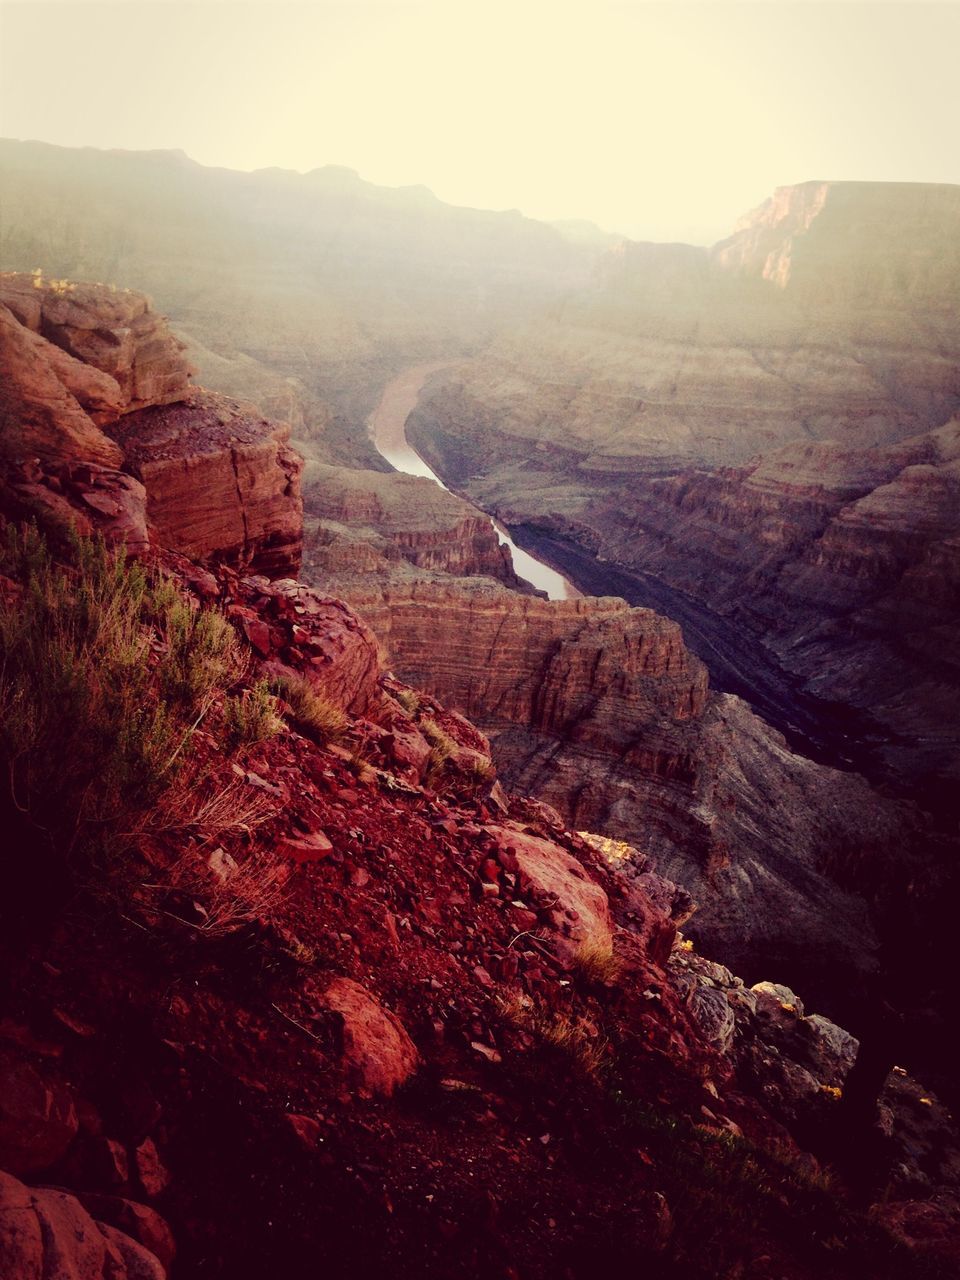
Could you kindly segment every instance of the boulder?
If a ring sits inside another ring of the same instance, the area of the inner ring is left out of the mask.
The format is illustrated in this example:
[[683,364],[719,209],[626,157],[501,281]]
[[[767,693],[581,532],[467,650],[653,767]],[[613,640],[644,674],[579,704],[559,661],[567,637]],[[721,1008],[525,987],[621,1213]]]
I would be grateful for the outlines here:
[[551,943],[560,957],[569,961],[585,945],[609,953],[612,949],[613,934],[608,900],[605,891],[591,879],[583,865],[564,849],[548,840],[528,834],[514,826],[489,825],[484,829],[495,841],[499,850],[514,853],[521,878],[540,899],[550,904],[551,917],[563,919],[554,929]]
[[351,1087],[360,1097],[390,1096],[413,1075],[419,1061],[417,1050],[401,1023],[366,988],[347,978],[336,978],[328,985],[322,996],[322,1005],[340,1016],[342,1030],[341,1035],[342,1063]]
[[167,1272],[155,1254],[123,1232],[108,1224],[97,1221],[75,1196],[57,1189],[27,1187],[9,1174],[0,1173],[0,1274],[13,1280],[166,1280]]

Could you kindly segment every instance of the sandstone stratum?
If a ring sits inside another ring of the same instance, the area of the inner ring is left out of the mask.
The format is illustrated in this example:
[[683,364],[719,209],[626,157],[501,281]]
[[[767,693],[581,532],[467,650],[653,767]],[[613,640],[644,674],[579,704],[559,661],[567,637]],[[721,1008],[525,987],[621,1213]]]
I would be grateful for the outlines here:
[[76,505],[111,512],[133,477],[144,485],[150,536],[160,544],[202,560],[211,557],[276,573],[298,568],[302,543],[299,477],[303,462],[288,446],[290,427],[265,420],[255,408],[194,388],[184,349],[144,295],[109,287],[7,273],[0,275],[0,359],[4,373],[0,457],[17,475],[17,492],[25,510],[33,504],[49,512],[70,506],[70,466],[96,464],[119,473],[113,482],[116,494],[86,495]]
[[[750,987],[680,935],[691,897],[623,842],[571,829],[548,803],[503,788],[490,739],[454,706],[391,673],[382,650],[401,643],[386,585],[363,619],[323,583],[298,582],[257,532],[186,554],[184,488],[198,472],[210,486],[194,496],[230,525],[235,500],[208,459],[247,446],[245,410],[184,385],[176,401],[140,407],[105,424],[124,452],[116,467],[64,447],[20,456],[15,438],[0,481],[0,704],[5,708],[0,972],[0,1273],[25,1280],[140,1280],[287,1275],[446,1277],[666,1276],[908,1280],[955,1271],[960,1145],[946,1107],[901,1067],[888,1074],[877,1128],[860,1118],[879,1092],[856,1082],[877,1048],[816,1013],[777,974]],[[478,580],[456,601],[420,597],[429,620],[468,606],[469,632],[498,657],[490,612],[500,603],[508,663],[479,673],[507,717],[606,748],[697,724],[712,706],[703,669],[670,621],[612,600],[551,603]],[[525,619],[548,631],[553,662],[540,695],[527,646],[515,637]],[[274,503],[285,539],[301,513],[292,483]],[[442,676],[464,709],[472,696],[452,652]],[[69,523],[104,540],[63,538]],[[610,711],[606,731],[584,703]],[[97,706],[110,724],[84,719]]]

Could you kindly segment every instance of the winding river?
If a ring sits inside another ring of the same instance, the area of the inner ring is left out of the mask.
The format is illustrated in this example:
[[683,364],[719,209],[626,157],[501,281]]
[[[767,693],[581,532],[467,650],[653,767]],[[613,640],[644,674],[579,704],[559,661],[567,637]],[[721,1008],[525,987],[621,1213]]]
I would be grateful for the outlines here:
[[[405,429],[407,420],[429,375],[449,367],[450,361],[442,361],[419,365],[408,369],[388,383],[384,389],[379,403],[367,421],[369,433],[378,452],[397,471],[430,479],[446,490],[446,485],[408,443]],[[556,600],[575,598],[581,594],[567,578],[518,546],[498,523],[490,518],[501,544],[510,548],[515,571],[519,577],[546,593],[549,599]]]
[[[527,545],[525,550],[495,521],[491,520],[502,544],[509,546],[517,574],[555,600],[586,595],[618,595],[633,605],[649,606],[681,623],[688,646],[707,664],[713,688],[742,696],[765,720],[783,733],[792,748],[820,762],[841,768],[856,768],[870,777],[877,771],[874,756],[876,727],[866,717],[812,697],[760,642],[746,642],[742,629],[692,598],[651,577],[603,562],[582,548],[529,527],[515,527],[513,535]],[[448,488],[408,442],[405,424],[428,377],[453,363],[444,361],[413,366],[388,383],[367,424],[378,452],[398,471],[428,477],[444,489]],[[547,556],[565,570],[564,574],[546,564],[536,553]]]

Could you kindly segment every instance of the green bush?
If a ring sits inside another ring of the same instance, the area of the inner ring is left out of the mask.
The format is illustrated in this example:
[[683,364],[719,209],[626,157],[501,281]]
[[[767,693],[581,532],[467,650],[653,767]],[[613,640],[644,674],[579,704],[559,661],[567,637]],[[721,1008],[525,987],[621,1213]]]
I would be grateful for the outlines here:
[[139,819],[171,784],[189,749],[193,731],[236,665],[234,632],[219,615],[192,612],[180,599],[171,583],[97,540],[73,536],[65,562],[56,562],[35,527],[8,527],[0,555],[0,570],[21,585],[21,596],[0,601],[0,755],[9,803],[21,829],[36,836],[59,859],[106,849],[133,838]]
[[279,707],[267,681],[261,680],[237,696],[228,697],[224,704],[224,714],[229,744],[234,747],[255,743],[273,737],[283,729],[283,722],[279,715]]

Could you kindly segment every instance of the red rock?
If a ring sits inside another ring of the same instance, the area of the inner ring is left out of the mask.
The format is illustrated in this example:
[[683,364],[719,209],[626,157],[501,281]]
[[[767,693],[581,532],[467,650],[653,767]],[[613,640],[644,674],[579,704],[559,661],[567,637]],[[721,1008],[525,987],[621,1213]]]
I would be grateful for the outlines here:
[[321,830],[298,837],[286,836],[278,843],[277,851],[280,855],[300,864],[317,862],[327,857],[333,850],[333,844]]
[[169,1185],[171,1179],[170,1174],[160,1157],[153,1139],[148,1138],[135,1149],[134,1159],[137,1175],[140,1185],[147,1196],[153,1198],[160,1195]]
[[11,1280],[166,1280],[166,1270],[156,1255],[128,1235],[108,1224],[97,1222],[78,1199],[63,1191],[52,1189],[30,1189],[8,1174],[0,1173],[0,1275]]
[[0,1053],[0,1164],[17,1173],[29,1173],[48,1168],[64,1154],[77,1134],[78,1120],[74,1102],[70,1094],[60,1085],[46,1081],[32,1065],[8,1052]]
[[244,619],[241,625],[246,638],[255,651],[263,657],[269,656],[272,650],[270,628],[260,619],[253,619]]
[[285,1119],[290,1129],[301,1146],[310,1151],[316,1150],[323,1135],[322,1127],[313,1117],[292,1113],[287,1113]]
[[[591,879],[583,865],[564,849],[550,841],[524,833],[511,827],[489,825],[486,829],[501,845],[514,848],[520,872],[535,892],[551,903],[550,915],[556,915],[565,927],[551,937],[551,945],[559,956],[570,960],[583,944],[597,945],[608,952],[612,946],[612,929],[608,900],[605,891]],[[565,912],[575,913],[576,920],[563,919]]]
[[86,1192],[78,1197],[83,1206],[98,1223],[107,1224],[139,1243],[159,1260],[164,1268],[169,1268],[174,1260],[176,1249],[173,1233],[164,1218],[153,1209],[148,1206],[118,1197]]
[[338,978],[328,985],[320,998],[323,1005],[339,1014],[342,1019],[342,1058],[347,1077],[358,1094],[365,1097],[377,1095],[389,1096],[415,1072],[420,1056],[399,1020],[382,1006],[377,999],[356,982],[346,978]]

